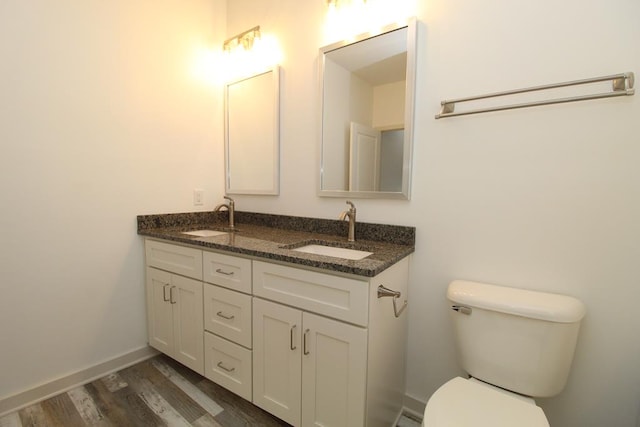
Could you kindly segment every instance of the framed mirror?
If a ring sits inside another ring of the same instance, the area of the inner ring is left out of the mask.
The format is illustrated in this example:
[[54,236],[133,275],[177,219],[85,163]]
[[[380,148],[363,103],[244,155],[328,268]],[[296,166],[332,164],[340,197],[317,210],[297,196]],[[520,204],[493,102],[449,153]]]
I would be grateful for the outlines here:
[[279,68],[276,67],[262,73],[225,84],[225,150],[226,194],[279,195]]
[[349,41],[338,42],[320,49],[321,101],[321,132],[319,196],[409,199],[410,191],[414,104],[416,40],[416,21],[413,17],[407,24],[388,26],[380,34],[361,36]]

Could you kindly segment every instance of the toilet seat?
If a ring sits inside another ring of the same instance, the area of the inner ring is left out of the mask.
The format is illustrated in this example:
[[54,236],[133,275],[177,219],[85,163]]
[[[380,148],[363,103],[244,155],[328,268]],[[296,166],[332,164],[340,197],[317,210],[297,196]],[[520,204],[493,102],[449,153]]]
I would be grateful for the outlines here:
[[457,376],[443,385],[432,395],[427,404],[424,415],[423,426],[428,427],[463,427],[467,426],[480,427],[549,427],[549,424],[541,408],[535,405],[533,399],[529,399],[472,379],[468,380]]

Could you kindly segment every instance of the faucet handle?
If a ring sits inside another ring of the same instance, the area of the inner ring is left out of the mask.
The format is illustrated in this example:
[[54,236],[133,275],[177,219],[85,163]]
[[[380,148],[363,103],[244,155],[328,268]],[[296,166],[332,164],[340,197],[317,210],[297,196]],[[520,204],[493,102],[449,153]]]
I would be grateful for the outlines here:
[[348,201],[347,199],[346,204],[350,205],[350,210],[354,212],[356,211],[355,205],[349,200]]

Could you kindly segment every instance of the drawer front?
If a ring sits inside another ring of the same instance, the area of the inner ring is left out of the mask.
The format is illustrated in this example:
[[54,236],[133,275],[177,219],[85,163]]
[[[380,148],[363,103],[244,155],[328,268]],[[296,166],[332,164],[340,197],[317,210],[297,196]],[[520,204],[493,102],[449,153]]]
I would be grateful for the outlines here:
[[205,331],[205,377],[224,387],[249,401],[252,399],[252,351],[247,349],[216,336]]
[[204,281],[245,293],[251,294],[251,261],[247,259],[206,251],[203,253],[204,273]]
[[199,280],[202,280],[202,251],[200,250],[146,239],[145,245],[146,262],[148,266],[152,266],[161,269]]
[[251,296],[209,284],[204,284],[204,326],[206,330],[212,332],[238,344],[251,348],[251,339],[252,311]]
[[253,287],[254,295],[280,302],[309,311],[362,326],[367,326],[368,320],[368,281],[364,281],[316,272],[258,261],[253,261]]

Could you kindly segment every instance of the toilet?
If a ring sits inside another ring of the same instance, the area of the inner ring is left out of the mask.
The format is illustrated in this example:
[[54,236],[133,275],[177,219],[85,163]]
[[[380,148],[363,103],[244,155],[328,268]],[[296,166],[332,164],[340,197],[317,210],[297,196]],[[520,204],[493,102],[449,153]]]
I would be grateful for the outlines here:
[[548,427],[549,423],[542,409],[535,404],[534,397],[553,397],[563,390],[569,375],[581,320],[585,313],[584,304],[573,297],[460,280],[450,282],[447,292],[461,366],[470,378],[455,377],[442,385],[427,402],[422,425],[428,427],[513,427]]

